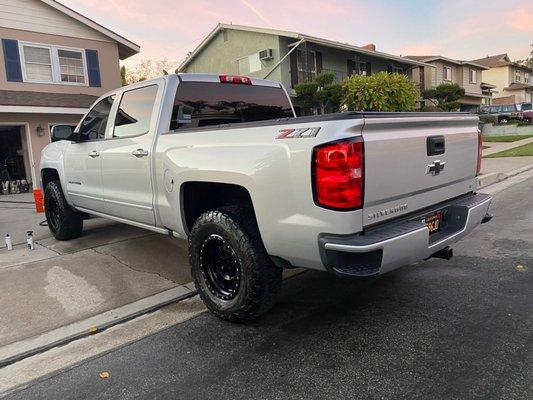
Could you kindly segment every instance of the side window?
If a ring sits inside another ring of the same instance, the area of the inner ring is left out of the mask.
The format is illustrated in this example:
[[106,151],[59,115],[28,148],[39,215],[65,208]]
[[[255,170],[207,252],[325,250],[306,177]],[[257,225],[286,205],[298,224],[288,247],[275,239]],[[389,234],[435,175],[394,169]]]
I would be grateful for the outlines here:
[[79,133],[80,136],[79,141],[81,142],[93,140],[99,140],[104,139],[106,127],[112,105],[116,95],[112,95],[105,98],[96,104],[80,124]]
[[152,114],[158,89],[157,84],[144,87],[124,92],[116,115],[114,127],[113,137],[127,137],[145,134],[149,131]]

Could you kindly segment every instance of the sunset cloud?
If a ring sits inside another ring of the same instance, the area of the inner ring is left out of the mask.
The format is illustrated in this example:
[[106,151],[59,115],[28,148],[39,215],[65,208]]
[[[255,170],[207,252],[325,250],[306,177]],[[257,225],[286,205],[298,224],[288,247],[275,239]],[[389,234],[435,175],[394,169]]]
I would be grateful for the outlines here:
[[70,7],[135,42],[141,46],[141,53],[126,62],[133,63],[137,60],[146,58],[156,60],[166,58],[176,62],[184,59],[219,22],[272,28],[301,32],[338,41],[361,45],[374,42],[379,50],[395,54],[440,54],[454,58],[467,59],[478,58],[485,55],[506,52],[514,59],[524,59],[528,54],[533,38],[533,13],[530,0],[511,0],[501,1],[467,0],[447,1],[407,0],[400,2],[377,0],[371,2],[359,0],[227,0],[223,1],[205,0],[60,0]]

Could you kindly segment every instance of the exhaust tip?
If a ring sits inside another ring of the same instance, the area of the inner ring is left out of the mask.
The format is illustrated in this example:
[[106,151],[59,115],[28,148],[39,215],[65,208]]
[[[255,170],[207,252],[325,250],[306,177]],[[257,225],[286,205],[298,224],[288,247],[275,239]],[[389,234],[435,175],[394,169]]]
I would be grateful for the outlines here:
[[449,260],[453,257],[453,250],[451,247],[447,246],[446,247],[432,254],[429,258],[438,258],[442,259]]

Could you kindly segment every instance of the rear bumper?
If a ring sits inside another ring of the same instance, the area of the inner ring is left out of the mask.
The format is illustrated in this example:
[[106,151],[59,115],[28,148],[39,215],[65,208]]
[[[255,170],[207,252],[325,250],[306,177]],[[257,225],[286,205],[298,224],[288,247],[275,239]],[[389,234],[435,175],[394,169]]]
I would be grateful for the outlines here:
[[[322,261],[328,270],[340,275],[358,277],[372,276],[384,273],[405,265],[426,259],[436,252],[457,241],[464,237],[484,220],[491,202],[491,196],[484,194],[470,194],[441,204],[402,220],[386,223],[374,228],[370,228],[362,234],[344,236],[323,234],[318,239]],[[444,216],[441,231],[430,235],[423,218],[437,211],[442,211]]]

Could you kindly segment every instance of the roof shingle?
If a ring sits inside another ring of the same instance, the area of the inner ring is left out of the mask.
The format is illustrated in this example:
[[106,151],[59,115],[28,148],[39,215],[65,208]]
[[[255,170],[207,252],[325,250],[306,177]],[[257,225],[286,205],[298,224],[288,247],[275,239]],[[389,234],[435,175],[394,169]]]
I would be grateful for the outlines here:
[[0,105],[17,106],[55,107],[74,108],[87,108],[91,106],[98,97],[85,94],[77,94],[55,93],[44,92],[24,91],[0,90]]

